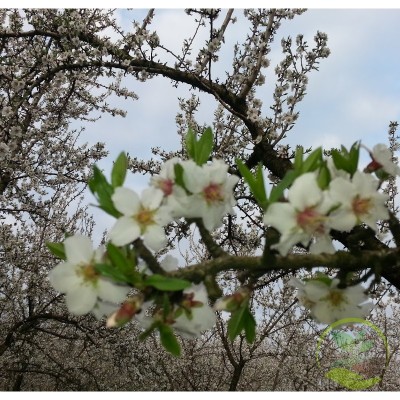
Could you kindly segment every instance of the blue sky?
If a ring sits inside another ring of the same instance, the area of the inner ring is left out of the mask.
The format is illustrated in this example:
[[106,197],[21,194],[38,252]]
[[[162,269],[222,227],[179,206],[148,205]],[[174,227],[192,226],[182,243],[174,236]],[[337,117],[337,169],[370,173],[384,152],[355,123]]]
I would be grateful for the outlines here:
[[[283,23],[274,42],[271,54],[271,71],[281,59],[280,39],[289,35],[295,38],[300,32],[311,45],[317,30],[328,33],[328,43],[331,53],[328,59],[322,60],[319,71],[314,71],[309,77],[308,93],[299,108],[300,118],[286,141],[293,146],[300,143],[306,146],[323,146],[327,148],[342,144],[349,146],[358,140],[371,147],[378,142],[386,142],[389,120],[400,120],[400,79],[399,75],[400,55],[399,31],[400,9],[311,9],[302,15]],[[126,81],[127,85],[139,95],[139,100],[134,102],[118,99],[112,100],[129,112],[126,118],[104,116],[100,121],[87,126],[87,130],[82,139],[90,142],[105,141],[111,154],[100,164],[108,174],[113,159],[123,150],[136,157],[151,158],[151,147],[158,146],[171,150],[177,148],[179,139],[176,133],[175,117],[178,110],[178,96],[189,97],[190,93],[184,85],[174,89],[168,79],[156,78],[143,83],[130,79]],[[191,19],[180,10],[169,9],[157,12],[152,27],[159,32],[162,43],[178,49],[193,29]],[[228,33],[219,68],[221,72],[229,68],[232,55],[232,44],[243,40],[245,30],[239,19]],[[203,102],[199,114],[199,122],[210,124],[216,104],[209,95],[202,95]],[[274,80],[267,80],[266,84],[257,91],[266,109],[271,103]],[[142,10],[129,12],[118,10],[120,23],[129,30],[131,15],[139,19],[144,15]],[[134,190],[142,191],[148,180],[142,177],[131,177],[128,182]],[[242,10],[237,10],[236,15],[240,16]]]

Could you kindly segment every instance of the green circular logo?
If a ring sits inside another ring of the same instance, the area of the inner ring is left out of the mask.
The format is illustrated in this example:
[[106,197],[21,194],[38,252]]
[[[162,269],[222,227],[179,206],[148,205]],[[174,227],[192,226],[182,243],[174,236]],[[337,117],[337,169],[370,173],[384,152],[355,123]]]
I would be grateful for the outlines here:
[[[330,361],[330,367],[324,376],[349,390],[365,390],[377,384],[381,381],[381,376],[389,361],[389,348],[386,337],[378,327],[369,321],[358,318],[346,318],[337,321],[328,326],[319,337],[317,341],[316,360],[320,369],[325,369],[322,363],[322,345],[325,344],[325,349]],[[334,352],[338,358],[332,363],[332,360]]]

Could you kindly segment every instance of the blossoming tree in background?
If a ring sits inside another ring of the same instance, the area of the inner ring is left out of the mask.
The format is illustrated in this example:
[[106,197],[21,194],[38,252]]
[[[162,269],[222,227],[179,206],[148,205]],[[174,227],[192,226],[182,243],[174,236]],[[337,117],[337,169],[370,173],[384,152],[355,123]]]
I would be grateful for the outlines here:
[[[110,343],[120,341],[124,361],[135,346],[135,357],[145,363],[149,376],[164,377],[172,389],[177,389],[166,362],[155,354],[159,341],[169,354],[186,357],[195,350],[200,353],[217,338],[231,378],[225,388],[236,390],[241,380],[247,384],[242,388],[317,390],[331,387],[307,386],[317,367],[306,350],[318,330],[317,323],[328,324],[347,317],[369,318],[373,305],[368,292],[386,302],[384,295],[400,287],[399,260],[400,227],[394,206],[395,180],[400,171],[396,157],[396,123],[390,124],[389,146],[378,144],[372,149],[364,148],[361,137],[351,148],[306,150],[300,145],[292,150],[283,143],[299,116],[297,107],[305,95],[309,75],[329,53],[326,34],[317,32],[312,49],[302,35],[282,40],[283,59],[275,68],[276,80],[271,114],[265,116],[255,88],[264,85],[272,45],[281,22],[301,14],[304,10],[245,10],[242,16],[249,28],[240,44],[235,45],[232,65],[223,77],[214,72],[224,48],[224,40],[236,18],[235,10],[186,9],[196,28],[194,36],[184,40],[180,54],[168,49],[152,27],[156,12],[151,9],[141,23],[135,21],[129,33],[118,26],[112,10],[1,10],[1,144],[0,188],[2,195],[2,216],[6,219],[0,230],[4,283],[2,287],[4,341],[0,348],[7,357],[3,381],[13,376],[13,389],[36,387],[25,376],[40,373],[50,377],[48,387],[87,389],[88,382],[99,391],[116,387],[100,385],[108,363],[101,372],[87,349],[98,330],[105,354],[115,354]],[[173,153],[154,148],[154,160],[145,161],[120,153],[111,170],[103,172],[93,164],[104,155],[103,143],[90,148],[76,146],[76,132],[68,131],[70,120],[95,120],[94,111],[123,115],[124,111],[111,107],[105,100],[111,93],[136,100],[136,95],[122,86],[123,79],[147,80],[159,75],[207,94],[216,101],[215,119],[208,128],[195,122],[199,101],[193,94],[187,101],[181,99],[177,124],[182,146]],[[98,249],[92,244],[93,222],[80,204],[72,216],[65,206],[79,198],[87,183],[100,210],[115,219]],[[266,374],[273,372],[268,388],[244,373],[261,354],[274,357],[274,362],[256,366]],[[293,382],[279,383],[285,359],[300,352],[306,373],[285,371]],[[149,186],[140,193],[124,184],[128,171],[150,173]],[[129,372],[125,389],[158,389],[139,372]],[[52,371],[62,364],[59,354],[77,351],[83,366],[67,365],[59,375]],[[63,340],[59,351],[45,343],[42,334]],[[201,30],[207,30],[209,38],[198,49],[193,43]],[[171,255],[181,246],[188,247],[184,263]],[[188,368],[174,361],[168,361],[182,374]],[[192,391],[211,388],[194,384],[188,376]],[[17,348],[23,349],[17,363],[11,360]],[[363,151],[370,159],[364,166],[359,157]],[[114,31],[118,39],[105,37],[106,29]],[[60,260],[55,261],[45,249],[44,244]],[[304,309],[295,311],[296,297]],[[124,335],[136,344],[124,344]],[[297,350],[294,338],[305,346]],[[63,297],[70,314],[63,310]],[[88,313],[101,320],[100,326]],[[202,344],[192,347],[187,340]],[[222,364],[216,355],[215,366]],[[312,331],[305,329],[306,320]]]

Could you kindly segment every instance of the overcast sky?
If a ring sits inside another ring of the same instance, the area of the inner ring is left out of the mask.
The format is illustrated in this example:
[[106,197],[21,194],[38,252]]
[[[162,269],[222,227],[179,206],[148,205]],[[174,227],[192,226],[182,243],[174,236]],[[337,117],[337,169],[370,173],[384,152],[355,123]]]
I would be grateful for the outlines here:
[[[286,142],[293,145],[300,143],[306,146],[336,147],[342,144],[349,146],[358,140],[371,147],[378,142],[386,142],[389,121],[400,120],[400,44],[399,37],[400,9],[385,10],[369,9],[338,10],[326,9],[311,9],[302,15],[283,23],[272,46],[271,59],[271,71],[281,59],[280,39],[289,35],[295,38],[300,32],[311,45],[317,30],[328,33],[328,43],[331,53],[328,59],[322,60],[319,71],[314,71],[309,77],[308,93],[299,108],[300,117]],[[117,103],[129,112],[126,118],[104,116],[99,122],[88,126],[83,139],[91,142],[106,141],[111,155],[100,164],[108,172],[111,167],[111,161],[123,150],[134,156],[151,158],[151,147],[158,146],[171,150],[177,148],[179,139],[176,133],[175,117],[178,109],[178,96],[186,97],[190,95],[187,87],[173,88],[166,78],[156,78],[143,84],[130,78],[126,84],[139,95],[140,99],[134,102],[116,99]],[[166,9],[156,12],[152,26],[158,33],[163,44],[178,49],[193,30],[192,20],[180,10]],[[242,42],[245,36],[245,28],[241,21],[242,9],[234,12],[240,20],[228,30],[219,68],[221,72],[230,68],[233,43]],[[205,95],[198,122],[210,124],[215,105],[210,96]],[[271,94],[275,81],[267,80],[265,86],[257,90],[266,111],[272,100]],[[132,14],[120,9],[118,14],[121,25],[129,30]],[[134,189],[140,191],[147,181],[137,177],[128,179],[130,184],[136,182]],[[132,13],[139,20],[145,14],[143,10],[137,10]]]

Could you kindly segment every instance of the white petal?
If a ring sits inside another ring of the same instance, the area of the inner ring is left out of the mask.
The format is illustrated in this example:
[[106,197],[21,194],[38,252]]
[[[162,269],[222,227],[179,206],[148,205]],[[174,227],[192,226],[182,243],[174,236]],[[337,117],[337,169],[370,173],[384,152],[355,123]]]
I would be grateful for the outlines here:
[[161,206],[157,211],[155,215],[154,216],[154,221],[159,225],[165,225],[172,221],[171,210],[171,208],[166,206]]
[[331,324],[337,320],[332,312],[332,310],[327,306],[326,302],[320,302],[313,306],[311,310],[313,317],[318,321],[325,324]]
[[195,164],[193,161],[189,160],[190,161],[182,162],[181,164],[184,170],[183,176],[183,180],[186,187],[191,193],[200,193],[203,189],[205,187],[210,183],[208,179],[208,174],[203,169],[203,168]]
[[178,259],[170,255],[166,255],[162,261],[160,263],[161,267],[166,271],[169,272],[174,271],[178,269],[178,263],[179,263]]
[[99,297],[103,300],[115,303],[119,303],[123,301],[130,290],[130,287],[117,285],[111,282],[104,279],[99,279],[97,283],[97,292]]
[[54,269],[49,272],[48,277],[51,284],[54,288],[56,290],[63,293],[76,289],[82,283],[82,279],[77,275],[75,266],[70,264],[66,262],[64,262],[57,265]]
[[148,227],[147,228],[143,236],[143,240],[145,245],[151,248],[152,250],[157,251],[159,250],[166,245],[166,241],[165,232],[163,228],[158,225],[152,225]]
[[296,212],[292,205],[288,203],[274,203],[268,207],[263,220],[265,225],[270,225],[277,229],[280,233],[292,231],[292,230],[297,228]]
[[92,244],[91,240],[87,237],[82,235],[75,235],[65,239],[64,244],[66,257],[68,261],[72,264],[86,264],[90,263],[93,257],[94,253]]
[[313,302],[318,303],[322,299],[328,295],[330,289],[325,283],[317,281],[308,281],[305,286],[304,291],[307,297],[308,298]]
[[329,216],[328,225],[333,229],[341,231],[350,231],[357,223],[357,219],[353,212],[346,208],[340,208],[336,211],[335,211]]
[[352,304],[357,305],[364,302],[368,299],[368,296],[364,293],[365,289],[360,285],[354,285],[356,286],[351,286],[344,289],[346,297],[347,297],[349,302]]
[[330,183],[329,188],[329,194],[333,201],[341,204],[347,207],[347,206],[351,207],[351,203],[356,195],[356,189],[352,183],[348,180],[342,177],[334,178]]
[[70,312],[76,315],[82,315],[87,313],[91,311],[95,305],[97,300],[96,289],[91,285],[81,285],[73,291],[69,291],[66,295],[66,304]]
[[121,187],[117,187],[114,192],[111,198],[114,204],[115,208],[123,214],[129,216],[135,215],[138,211],[140,207],[140,200],[138,195],[133,191],[127,188]]
[[321,235],[316,237],[316,241],[310,245],[310,253],[315,254],[320,254],[324,253],[331,254],[335,253],[336,251],[332,243],[332,241],[329,235]]
[[222,218],[225,214],[224,209],[223,207],[215,206],[207,206],[204,202],[203,205],[203,209],[201,217],[202,217],[204,225],[205,226],[207,230],[211,231],[218,227],[222,224]]
[[158,189],[152,188],[148,188],[144,190],[143,191],[141,197],[141,202],[143,206],[151,210],[153,210],[157,209],[160,205],[164,197],[164,195],[162,191]]
[[314,173],[307,173],[303,175],[296,179],[289,191],[288,198],[289,202],[298,210],[303,210],[308,207],[317,205],[322,199],[322,192],[317,183],[316,177]]
[[357,170],[353,177],[352,181],[358,192],[362,198],[366,197],[367,198],[372,194],[374,194],[378,188],[380,182],[371,175],[372,174],[368,174],[358,171]]
[[118,246],[122,246],[127,244],[137,239],[140,235],[140,229],[138,225],[134,219],[130,217],[120,217],[116,222],[114,226],[109,233],[109,237],[113,244]]

